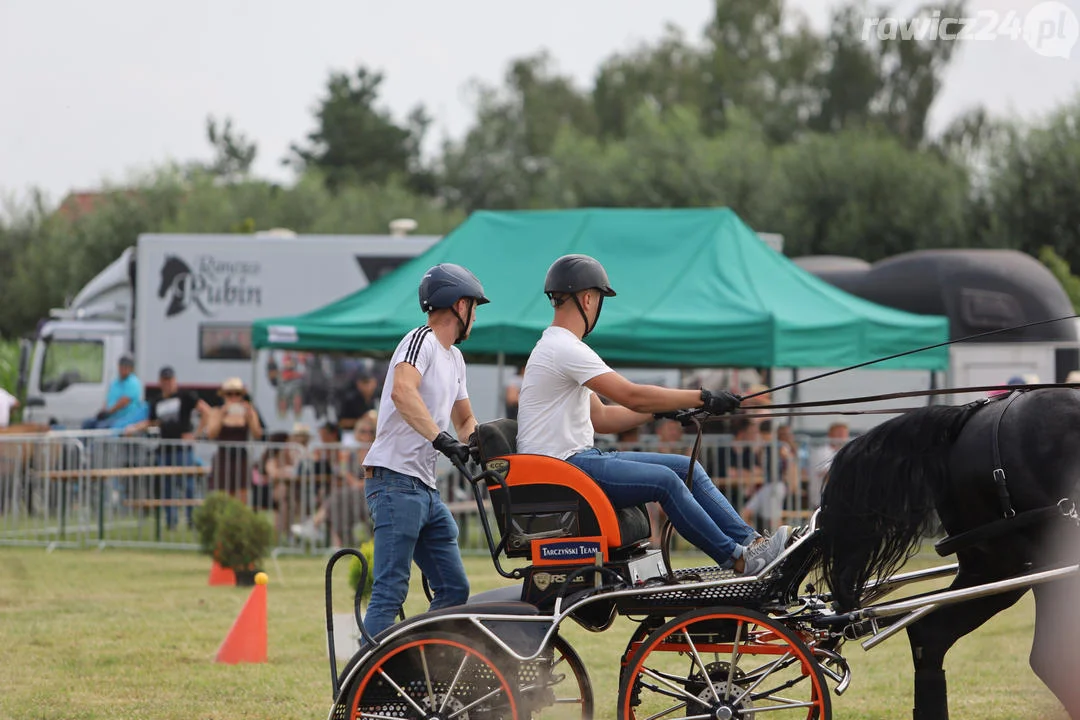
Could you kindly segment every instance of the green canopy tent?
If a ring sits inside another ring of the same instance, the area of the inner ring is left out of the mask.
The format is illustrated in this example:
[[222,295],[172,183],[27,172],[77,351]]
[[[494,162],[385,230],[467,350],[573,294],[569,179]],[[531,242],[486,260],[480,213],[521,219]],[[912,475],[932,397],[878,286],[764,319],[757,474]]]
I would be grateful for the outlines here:
[[[768,246],[728,208],[663,210],[625,209],[478,212],[427,251],[370,286],[322,308],[301,315],[260,320],[252,326],[255,347],[330,352],[384,353],[392,351],[406,331],[425,322],[416,297],[419,280],[427,268],[442,261],[462,264],[478,275],[491,302],[478,309],[476,327],[461,349],[471,360],[525,359],[551,318],[551,308],[542,291],[546,269],[562,254],[583,253],[601,260],[618,295],[604,302],[601,320],[587,342],[612,365],[684,367],[839,367],[948,340],[947,318],[900,312],[856,298],[807,273]],[[940,348],[881,363],[883,368],[941,370],[948,366],[948,348]]]

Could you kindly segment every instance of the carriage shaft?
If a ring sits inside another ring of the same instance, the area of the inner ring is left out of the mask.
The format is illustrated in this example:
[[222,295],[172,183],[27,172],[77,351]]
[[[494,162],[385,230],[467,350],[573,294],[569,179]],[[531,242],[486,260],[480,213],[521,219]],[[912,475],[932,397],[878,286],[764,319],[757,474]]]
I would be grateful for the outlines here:
[[1071,565],[1049,570],[1036,572],[1014,578],[984,584],[971,587],[934,593],[917,598],[863,608],[849,613],[852,622],[867,619],[889,617],[905,613],[928,606],[938,606],[947,605],[1010,591],[1048,582],[1080,573],[1080,565]]

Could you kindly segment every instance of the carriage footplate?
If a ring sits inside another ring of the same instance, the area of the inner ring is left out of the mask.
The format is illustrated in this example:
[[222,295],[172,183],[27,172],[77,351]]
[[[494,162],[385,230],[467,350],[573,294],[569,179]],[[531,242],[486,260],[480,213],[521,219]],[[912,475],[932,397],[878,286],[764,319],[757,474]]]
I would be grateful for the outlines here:
[[716,605],[731,605],[749,607],[757,607],[766,600],[773,585],[770,579],[754,580],[728,569],[723,569],[715,566],[674,570],[674,584],[650,587],[648,592],[618,599],[617,604],[620,612],[624,614],[663,614],[669,609],[674,613],[698,607]]

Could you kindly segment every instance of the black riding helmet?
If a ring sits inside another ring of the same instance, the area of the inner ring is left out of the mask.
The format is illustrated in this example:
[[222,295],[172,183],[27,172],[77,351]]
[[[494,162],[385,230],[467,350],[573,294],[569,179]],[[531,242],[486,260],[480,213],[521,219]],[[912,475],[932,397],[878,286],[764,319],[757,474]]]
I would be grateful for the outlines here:
[[[588,335],[595,326],[601,312],[604,297],[611,297],[616,295],[610,284],[606,271],[598,261],[590,256],[579,254],[561,256],[550,266],[545,281],[545,293],[554,307],[559,307],[567,297],[571,297],[585,321],[585,332],[583,337]],[[576,294],[587,289],[597,289],[601,295],[596,320],[591,327]]]
[[[463,341],[468,324],[452,307],[460,298],[469,298],[476,306],[490,302],[484,293],[483,287],[474,274],[462,266],[450,263],[441,263],[430,268],[422,278],[418,293],[421,308],[426,314],[438,309],[451,309],[461,326],[455,345]],[[474,304],[470,304],[465,316],[470,318]]]

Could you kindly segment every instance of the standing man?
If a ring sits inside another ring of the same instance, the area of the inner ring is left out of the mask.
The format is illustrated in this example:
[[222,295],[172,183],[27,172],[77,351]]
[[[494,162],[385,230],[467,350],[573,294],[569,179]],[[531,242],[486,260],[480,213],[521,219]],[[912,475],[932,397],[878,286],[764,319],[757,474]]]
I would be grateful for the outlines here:
[[411,564],[414,560],[428,579],[434,596],[430,610],[465,603],[470,590],[457,543],[458,528],[436,487],[436,465],[438,452],[464,463],[469,460],[469,447],[446,432],[452,422],[459,438],[468,438],[477,426],[466,388],[466,366],[457,345],[468,337],[475,318],[475,306],[489,302],[479,281],[469,270],[446,262],[428,269],[419,286],[420,307],[429,316],[426,324],[406,334],[391,359],[383,389],[375,439],[363,463],[372,472],[365,484],[365,494],[374,525],[374,582],[365,625],[373,636],[390,627],[401,610],[408,592]]
[[[124,435],[134,435],[152,427],[158,427],[161,442],[155,452],[156,464],[160,467],[189,467],[197,464],[190,442],[194,439],[194,431],[191,415],[198,408],[201,414],[209,411],[209,406],[191,391],[180,391],[174,368],[164,365],[159,372],[160,398],[150,405],[148,419],[129,426],[124,430]],[[185,499],[194,498],[194,476],[176,477],[169,475],[157,479],[154,496],[159,499],[173,499],[173,486],[183,484]],[[166,523],[171,530],[176,526],[177,512],[175,507],[166,507]],[[187,522],[191,526],[192,511],[189,507],[186,512]]]
[[[604,268],[596,259],[583,255],[565,255],[554,262],[547,273],[544,291],[554,309],[554,319],[532,351],[526,365],[519,401],[518,452],[541,454],[565,460],[591,475],[617,509],[657,501],[681,535],[708,554],[719,566],[748,574],[757,574],[783,551],[791,530],[784,526],[766,540],[740,518],[698,462],[693,466],[692,491],[684,481],[691,468],[688,456],[645,452],[601,451],[593,445],[594,433],[619,433],[653,419],[653,414],[688,408],[703,408],[711,414],[724,414],[739,408],[739,399],[730,393],[635,384],[611,369],[583,340],[597,324],[604,298],[616,296]],[[600,395],[619,404],[605,406]]]

